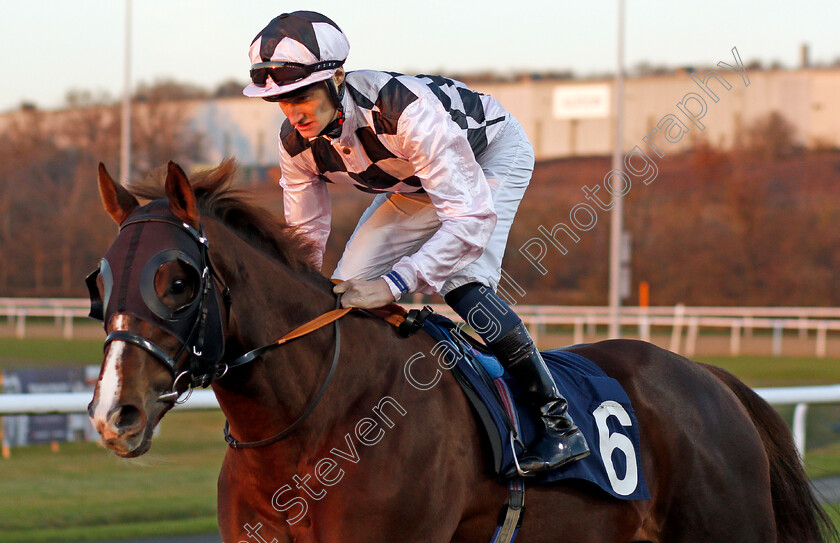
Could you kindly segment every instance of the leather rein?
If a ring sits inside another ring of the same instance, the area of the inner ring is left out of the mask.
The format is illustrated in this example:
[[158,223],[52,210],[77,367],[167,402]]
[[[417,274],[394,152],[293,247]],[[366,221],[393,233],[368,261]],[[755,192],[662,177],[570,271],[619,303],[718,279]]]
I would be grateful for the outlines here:
[[304,336],[334,322],[335,334],[334,354],[329,371],[318,392],[306,407],[301,415],[282,431],[268,438],[262,440],[246,442],[237,440],[230,434],[228,420],[225,421],[224,432],[225,440],[231,448],[236,449],[257,448],[270,445],[286,438],[312,413],[323,397],[337,367],[340,354],[341,339],[338,319],[350,312],[352,308],[340,308],[341,295],[336,300],[336,308],[316,318],[293,330],[274,342],[248,352],[228,364],[228,369],[242,366],[250,362],[270,349]]
[[[229,363],[227,369],[238,367],[247,364],[271,349],[304,336],[334,322],[335,332],[335,341],[334,354],[329,371],[318,392],[306,407],[301,415],[282,431],[266,439],[248,442],[239,441],[230,434],[228,421],[226,420],[224,430],[225,440],[232,449],[257,448],[270,445],[280,441],[292,434],[297,428],[314,410],[323,397],[337,367],[341,346],[341,338],[338,320],[354,308],[341,308],[341,294],[336,300],[336,308],[315,318],[288,333],[276,341],[248,352]],[[393,304],[380,308],[363,310],[393,325],[402,337],[408,337],[418,330],[427,316],[433,311],[427,306],[420,310],[412,310],[407,312],[401,307]]]

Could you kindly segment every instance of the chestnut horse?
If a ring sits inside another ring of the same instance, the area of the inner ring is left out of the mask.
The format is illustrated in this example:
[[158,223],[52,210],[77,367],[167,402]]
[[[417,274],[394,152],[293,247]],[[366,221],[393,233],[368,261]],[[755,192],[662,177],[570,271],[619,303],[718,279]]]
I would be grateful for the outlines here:
[[[489,454],[472,410],[454,376],[440,369],[432,351],[435,341],[422,332],[405,340],[387,323],[357,311],[294,341],[245,356],[301,324],[332,310],[337,303],[330,284],[311,263],[311,247],[298,235],[231,187],[232,161],[189,180],[178,166],[170,162],[164,182],[123,189],[100,165],[99,184],[104,206],[122,229],[94,278],[92,314],[104,315],[107,338],[102,369],[88,412],[106,447],[123,457],[137,456],[149,450],[153,428],[187,388],[211,383],[229,425],[229,446],[218,479],[218,519],[223,542],[312,542],[489,542],[509,491],[493,472]],[[836,537],[810,488],[786,425],[769,405],[733,376],[640,341],[614,340],[571,348],[619,381],[632,401],[640,426],[642,467],[652,499],[640,501],[621,501],[582,481],[526,486],[526,508],[517,542],[618,543],[643,542],[694,543],[807,543]],[[433,387],[415,387],[406,376],[409,370],[416,381],[439,380]],[[271,437],[263,446],[246,446]],[[136,198],[154,200],[142,207]]]

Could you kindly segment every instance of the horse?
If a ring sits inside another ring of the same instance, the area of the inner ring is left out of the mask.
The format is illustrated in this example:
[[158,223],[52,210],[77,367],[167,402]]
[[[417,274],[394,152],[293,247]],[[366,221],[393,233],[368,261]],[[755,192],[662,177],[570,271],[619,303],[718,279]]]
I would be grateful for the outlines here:
[[[88,414],[105,447],[122,457],[136,457],[149,450],[155,425],[191,387],[211,385],[225,416],[228,444],[218,480],[218,522],[223,542],[302,542],[331,541],[424,542],[477,542],[490,540],[510,489],[494,472],[476,419],[452,372],[442,371],[432,352],[435,341],[423,332],[402,338],[389,323],[358,310],[292,341],[274,345],[281,334],[336,308],[332,285],[313,264],[313,250],[301,233],[281,223],[232,183],[236,167],[231,160],[190,179],[172,162],[156,181],[122,188],[100,164],[99,187],[105,209],[122,229],[91,282],[94,313],[105,319],[107,347]],[[795,543],[834,541],[837,535],[810,487],[786,424],[767,403],[731,374],[638,340],[611,340],[569,348],[597,365],[621,384],[632,401],[639,422],[643,473],[650,491],[650,500],[621,501],[584,482],[526,486],[526,507],[516,539],[521,543],[661,543]],[[406,378],[409,367],[415,380],[435,385],[417,388]],[[132,306],[141,296],[156,314]]]

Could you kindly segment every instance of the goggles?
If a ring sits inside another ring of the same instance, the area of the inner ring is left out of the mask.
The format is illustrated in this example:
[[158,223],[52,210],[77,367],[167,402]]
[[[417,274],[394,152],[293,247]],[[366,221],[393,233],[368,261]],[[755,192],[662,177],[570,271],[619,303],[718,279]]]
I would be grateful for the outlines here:
[[250,75],[252,81],[256,86],[264,87],[269,76],[277,85],[290,84],[300,81],[317,71],[333,69],[342,66],[344,61],[336,61],[325,61],[307,65],[298,63],[288,62],[262,62],[251,66]]

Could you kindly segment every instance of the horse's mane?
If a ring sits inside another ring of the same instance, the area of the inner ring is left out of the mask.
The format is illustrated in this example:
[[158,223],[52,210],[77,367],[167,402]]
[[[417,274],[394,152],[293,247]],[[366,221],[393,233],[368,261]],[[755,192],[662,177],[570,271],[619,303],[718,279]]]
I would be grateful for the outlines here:
[[[254,195],[234,186],[237,165],[234,159],[226,159],[218,167],[200,172],[189,177],[196,199],[196,205],[201,215],[216,218],[250,245],[268,256],[285,264],[297,271],[315,271],[314,260],[315,247],[292,227],[279,220],[269,211],[253,202]],[[166,198],[165,188],[166,166],[151,171],[144,179],[129,182],[126,188],[137,198],[151,200]]]

